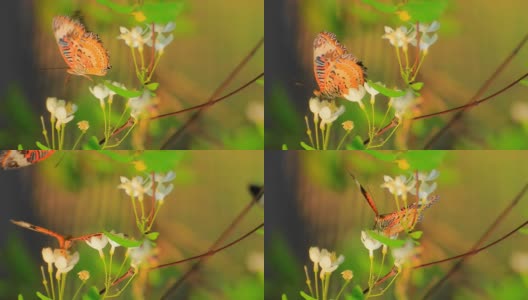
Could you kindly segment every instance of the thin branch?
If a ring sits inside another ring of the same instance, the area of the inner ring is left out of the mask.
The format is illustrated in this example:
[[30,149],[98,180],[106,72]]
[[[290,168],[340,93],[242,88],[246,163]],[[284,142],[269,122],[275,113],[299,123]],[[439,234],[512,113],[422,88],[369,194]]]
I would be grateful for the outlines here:
[[[264,37],[263,36],[244,58],[231,72],[226,78],[217,88],[210,97],[209,101],[213,101],[212,99],[216,98],[228,85],[242,69],[250,60],[254,56],[258,49],[263,45],[264,41]],[[173,142],[180,138],[187,128],[201,116],[201,114],[206,107],[206,105],[192,115],[178,130],[167,139],[160,149],[166,149]]]
[[[475,255],[482,251],[487,249],[504,240],[512,235],[525,226],[528,225],[528,221],[526,221],[505,235],[494,241],[482,247],[473,249],[465,253],[455,256],[444,259],[431,262],[411,267],[413,269],[418,269],[446,262],[457,259]],[[372,288],[373,287],[378,285],[397,273],[394,267],[389,272],[373,284]],[[520,193],[515,197],[513,202],[518,201],[517,198],[521,199],[520,198],[526,193],[528,184],[525,184]],[[370,288],[368,287],[362,291],[365,294],[369,292]]]
[[[256,202],[253,198],[242,210],[237,216],[221,234],[216,240],[210,247],[208,251],[212,250],[225,240],[247,214],[257,201]],[[176,282],[169,287],[162,297],[162,299],[169,297],[172,293],[176,291],[186,280],[188,278],[204,263],[207,257],[203,257],[199,260],[190,267]]]
[[[526,192],[528,188],[528,184],[526,184],[520,192],[516,196],[513,200],[498,216],[495,220],[488,228],[486,231],[480,238],[470,249],[470,251],[473,251],[482,245],[483,242],[488,239],[492,231],[496,229],[498,226],[506,217],[512,210],[515,205],[517,205],[520,200]],[[445,282],[459,269],[468,257],[464,257],[454,265],[449,270],[435,285],[428,290],[423,298],[424,300],[433,295],[442,285]]]
[[[476,99],[477,99],[489,88],[491,84],[506,67],[517,54],[520,50],[526,43],[528,40],[528,34],[526,34],[518,45],[514,49],[510,54],[499,66],[495,71],[483,84],[475,94],[468,102],[468,104],[472,103]],[[442,128],[425,144],[424,149],[430,149],[435,142],[457,121],[461,118],[464,112],[465,111],[461,110],[454,116],[450,119],[446,125]]]

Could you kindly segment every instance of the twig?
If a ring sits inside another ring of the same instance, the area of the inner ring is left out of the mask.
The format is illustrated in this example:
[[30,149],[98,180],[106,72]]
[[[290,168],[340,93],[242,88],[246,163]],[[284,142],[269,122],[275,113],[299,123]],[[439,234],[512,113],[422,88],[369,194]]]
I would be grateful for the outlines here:
[[[213,101],[212,99],[216,98],[228,85],[255,54],[259,48],[263,45],[264,41],[264,37],[263,36],[244,58],[232,71],[226,78],[217,88],[210,97],[209,101]],[[160,149],[162,150],[167,148],[169,144],[178,139],[192,123],[198,119],[203,111],[207,107],[205,106],[199,110],[192,115],[178,130],[167,139]]]
[[[524,45],[528,40],[528,34],[526,34],[518,45],[514,49],[510,54],[499,66],[493,73],[483,84],[475,94],[468,102],[468,104],[473,102],[477,99],[488,89],[491,84],[505,68],[511,61]],[[457,121],[461,118],[464,112],[465,111],[461,110],[454,116],[450,119],[446,125],[442,128],[425,144],[424,149],[430,149],[435,142]]]
[[[470,249],[470,251],[473,251],[482,245],[483,241],[487,240],[492,231],[498,227],[498,226],[506,217],[512,210],[514,206],[518,204],[518,203],[522,197],[526,192],[528,188],[528,183],[524,187],[513,200],[498,216],[495,220],[488,228],[486,231],[480,238]],[[427,291],[423,298],[426,299],[434,294],[442,285],[445,282],[459,269],[468,257],[464,257],[454,265],[449,270],[436,284]]]

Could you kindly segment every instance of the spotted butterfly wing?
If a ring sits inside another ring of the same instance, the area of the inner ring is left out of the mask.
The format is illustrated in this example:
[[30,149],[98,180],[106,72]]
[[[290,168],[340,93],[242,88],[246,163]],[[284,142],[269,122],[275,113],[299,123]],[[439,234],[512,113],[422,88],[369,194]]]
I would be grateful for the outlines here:
[[10,169],[14,169],[31,165],[38,162],[48,158],[50,156],[56,151],[54,150],[7,150],[3,151],[0,151],[0,169],[6,170]]
[[335,34],[327,32],[323,32],[318,35],[314,41],[314,75],[320,90],[317,92],[326,98],[332,99],[347,94],[350,88],[358,88],[358,86],[363,85],[366,75],[366,69],[359,60],[349,53],[345,47],[338,42]]
[[66,16],[58,16],[53,18],[52,26],[59,49],[62,56],[69,68],[67,72],[71,74],[84,76],[89,75],[104,76],[111,67],[108,54],[97,34],[87,31],[83,24],[78,21]]
[[392,236],[404,231],[407,231],[413,228],[416,224],[422,220],[423,216],[423,211],[428,208],[433,204],[439,200],[439,196],[430,196],[426,203],[424,204],[419,201],[412,204],[398,211],[392,213],[376,216],[375,221],[375,226],[383,232],[387,236]]

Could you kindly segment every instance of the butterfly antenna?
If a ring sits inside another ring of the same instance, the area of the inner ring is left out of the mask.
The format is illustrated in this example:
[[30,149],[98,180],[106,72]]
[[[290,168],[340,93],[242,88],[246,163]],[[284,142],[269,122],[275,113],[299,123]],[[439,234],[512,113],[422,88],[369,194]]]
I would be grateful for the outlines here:
[[64,158],[66,154],[66,152],[63,152],[61,157],[60,157],[58,162],[56,163],[54,167],[57,168]]
[[371,196],[356,178],[349,170],[348,172],[349,174],[353,179],[356,183],[360,190],[363,196],[377,217],[379,216],[379,213],[375,205],[372,197]]

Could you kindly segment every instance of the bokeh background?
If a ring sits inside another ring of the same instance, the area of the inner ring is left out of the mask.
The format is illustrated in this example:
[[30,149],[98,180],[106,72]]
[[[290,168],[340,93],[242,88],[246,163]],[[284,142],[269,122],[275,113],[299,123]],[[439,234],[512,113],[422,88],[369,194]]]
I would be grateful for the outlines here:
[[[274,233],[265,236],[265,255],[266,299],[278,299],[282,293],[288,294],[288,299],[300,299],[299,290],[307,291],[303,266],[313,269],[307,253],[310,246],[316,246],[345,255],[345,262],[337,270],[333,276],[331,289],[337,289],[343,281],[338,273],[347,269],[353,270],[354,278],[348,289],[357,285],[366,288],[369,269],[368,251],[364,248],[360,240],[360,230],[372,229],[375,216],[348,173],[353,173],[372,195],[381,214],[396,211],[392,195],[380,187],[384,175],[394,176],[402,174],[408,175],[410,171],[402,171],[394,161],[381,160],[368,153],[357,151],[325,152],[305,151],[267,151],[265,155],[267,191],[268,200],[266,204],[267,232]],[[434,193],[441,199],[424,213],[423,221],[416,228],[423,231],[421,242],[423,250],[416,264],[431,262],[463,253],[469,250],[496,218],[528,182],[528,154],[522,151],[448,151],[443,154],[433,151],[411,154],[439,171],[438,186]],[[524,232],[514,235],[494,246],[468,259],[461,269],[451,277],[431,299],[524,299],[528,287],[514,267],[523,268],[520,263],[512,264],[512,257],[516,252],[528,257],[528,241]],[[412,272],[407,281],[404,274],[396,279],[396,284],[390,287],[382,299],[399,299],[393,293],[396,288],[405,290],[406,299],[422,299],[425,293],[456,262],[453,261]],[[495,240],[521,224],[528,219],[528,194],[524,196],[508,216],[493,232],[487,242]],[[393,262],[390,257],[382,274],[387,273]],[[380,262],[381,254],[378,250],[376,261]],[[396,153],[384,151],[383,155]]]
[[[42,290],[40,267],[43,263],[41,253],[42,247],[57,247],[55,239],[21,228],[10,223],[10,219],[22,220],[51,229],[57,232],[74,236],[114,229],[134,236],[137,232],[129,196],[116,188],[120,183],[120,176],[130,177],[145,174],[136,170],[133,164],[120,162],[112,157],[132,158],[151,157],[146,165],[159,164],[175,172],[174,190],[170,193],[158,215],[153,230],[161,233],[158,239],[158,251],[153,264],[162,264],[204,253],[235,218],[253,200],[247,189],[249,184],[263,185],[263,151],[238,151],[235,158],[232,151],[172,151],[135,153],[125,151],[113,152],[112,156],[93,151],[67,151],[54,154],[49,158],[32,166],[16,170],[0,172],[0,187],[3,192],[0,213],[1,234],[0,239],[0,299],[13,299],[20,292],[28,299],[34,299],[36,290]],[[206,260],[202,267],[167,299],[242,299],[240,295],[247,295],[253,299],[263,299],[263,234],[254,234],[238,244],[218,253]],[[129,289],[119,299],[158,299],[193,263],[185,263],[151,273],[147,278],[146,291],[142,298],[131,294]],[[81,259],[68,280],[78,283],[76,273],[85,268],[91,269],[92,278],[87,284],[101,286],[101,266],[96,251],[79,242],[74,248],[80,252]],[[222,244],[226,244],[246,233],[264,221],[264,208],[255,204]],[[134,279],[136,283],[142,282],[146,273]]]
[[[312,115],[308,108],[308,101],[317,87],[313,74],[313,40],[320,31],[334,32],[342,44],[366,65],[369,79],[386,83],[388,87],[402,86],[394,48],[382,36],[386,25],[394,28],[403,24],[396,16],[379,12],[360,0],[325,1],[313,0],[288,0],[284,1],[266,1],[266,61],[267,83],[265,88],[266,100],[266,149],[280,149],[284,143],[291,149],[300,149],[299,141],[307,141],[304,115]],[[448,4],[440,20],[439,40],[431,47],[417,79],[425,84],[421,91],[423,98],[416,115],[435,112],[463,105],[469,100],[528,33],[525,13],[528,3],[522,0],[494,1],[490,0],[448,1],[439,0]],[[528,107],[526,95],[527,87],[520,84],[492,100],[465,113],[465,117],[444,136],[431,145],[433,149],[527,149],[527,115]],[[446,114],[413,123],[408,137],[394,137],[386,144],[385,149],[423,149],[426,141],[438,131],[453,114]],[[528,46],[525,45],[483,95],[488,95],[504,87],[526,73],[527,68]],[[363,114],[356,105],[345,100],[339,100],[348,110],[337,121],[353,120],[356,126],[354,131],[366,138],[366,122]],[[384,113],[386,98],[378,96],[379,111]],[[407,1],[376,1],[394,4]]]
[[[130,28],[138,24],[131,15],[119,14],[95,0],[46,0],[40,1],[24,0],[1,3],[2,34],[7,42],[0,50],[0,60],[5,70],[0,76],[0,149],[13,149],[20,143],[27,149],[35,149],[35,140],[42,140],[40,115],[48,115],[45,105],[46,97],[53,97],[72,101],[80,107],[73,121],[88,120],[92,126],[87,136],[102,136],[102,114],[97,101],[87,88],[103,80],[93,75],[94,82],[78,76],[73,76],[66,82],[66,65],[60,54],[51,28],[52,18],[58,15],[72,16],[79,10],[88,29],[98,34],[109,52],[112,68],[105,78],[123,83],[129,88],[138,88],[139,84],[135,74],[130,50],[122,40],[118,40],[120,26]],[[264,21],[263,0],[255,1],[236,0],[227,2],[209,0],[201,1],[173,0],[168,1],[143,1],[153,3],[169,2],[182,3],[182,8],[174,18],[176,25],[173,42],[166,48],[152,81],[160,83],[157,93],[156,105],[150,110],[151,116],[176,111],[206,102],[215,90],[264,35]],[[241,92],[207,109],[204,114],[177,139],[169,140],[169,136],[177,131],[193,112],[154,121],[137,129],[135,134],[122,145],[122,149],[159,149],[163,144],[169,149],[263,149],[263,89],[262,82],[252,84]],[[246,83],[264,71],[264,52],[261,48],[220,95],[224,95]],[[113,109],[119,117],[125,99],[117,96]],[[132,5],[140,1],[114,0],[120,4]]]

